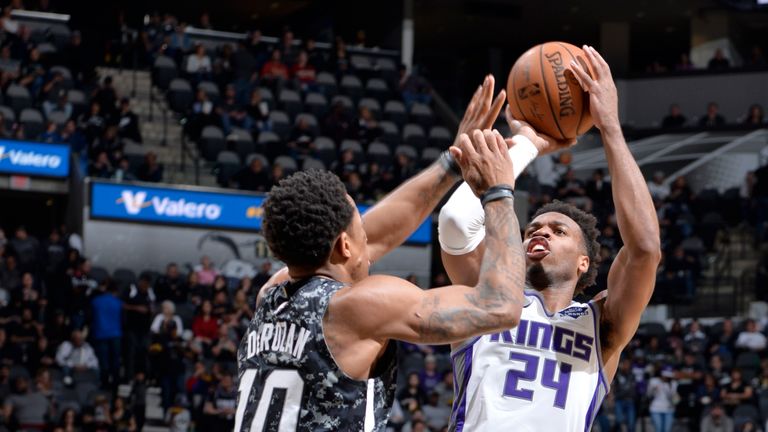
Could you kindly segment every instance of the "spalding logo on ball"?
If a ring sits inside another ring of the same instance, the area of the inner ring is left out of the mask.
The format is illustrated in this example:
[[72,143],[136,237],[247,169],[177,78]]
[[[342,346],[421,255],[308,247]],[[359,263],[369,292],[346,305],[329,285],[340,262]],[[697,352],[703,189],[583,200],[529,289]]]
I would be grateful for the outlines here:
[[569,69],[571,60],[575,60],[592,76],[591,72],[582,49],[564,42],[547,42],[530,49],[520,56],[513,66],[508,78],[507,89],[508,101],[514,117],[530,123],[537,131],[548,135],[556,139],[568,139],[575,138],[590,129],[593,125],[589,109],[589,95],[583,91],[573,74]]

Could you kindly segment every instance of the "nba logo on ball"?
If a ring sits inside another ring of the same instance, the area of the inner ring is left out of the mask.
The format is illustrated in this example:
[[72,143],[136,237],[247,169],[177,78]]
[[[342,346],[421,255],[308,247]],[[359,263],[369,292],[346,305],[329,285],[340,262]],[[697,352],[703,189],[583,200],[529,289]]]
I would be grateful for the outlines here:
[[589,110],[589,95],[581,89],[568,66],[573,59],[589,70],[583,52],[579,47],[563,42],[549,42],[534,47],[525,52],[515,63],[509,75],[507,86],[510,108],[514,117],[528,122],[538,131],[557,139],[572,139],[584,133],[591,128],[593,124]]

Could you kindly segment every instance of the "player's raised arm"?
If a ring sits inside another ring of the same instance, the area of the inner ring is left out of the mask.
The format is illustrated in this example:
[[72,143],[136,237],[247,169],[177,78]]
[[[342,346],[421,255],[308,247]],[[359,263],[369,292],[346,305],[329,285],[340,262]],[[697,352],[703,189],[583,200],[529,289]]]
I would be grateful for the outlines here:
[[[480,265],[485,247],[485,216],[479,201],[465,182],[453,194],[441,210],[439,218],[439,237],[443,265],[451,281],[457,284],[474,285],[479,275]],[[519,176],[530,162],[538,155],[549,154],[573,146],[577,140],[556,140],[548,135],[537,133],[528,123],[514,119],[510,107],[506,106],[505,115],[512,137],[505,140],[509,148],[509,154],[513,162],[515,179]]]
[[422,343],[450,343],[485,333],[517,326],[524,302],[525,262],[512,196],[514,181],[511,158],[507,154],[505,140],[495,131],[474,131],[471,144],[466,134],[461,136],[459,150],[453,147],[452,152],[460,162],[464,177],[477,195],[483,197],[486,222],[486,250],[476,286],[454,285],[425,291],[401,279],[385,276],[370,277],[336,295],[329,311],[330,318],[339,317],[334,322],[346,327],[344,331],[355,333],[359,339],[385,340],[390,338]]
[[[443,157],[419,174],[404,183],[380,201],[362,216],[364,226],[368,239],[369,253],[373,262],[377,260],[404,242],[431,213],[446,193],[461,179],[460,173],[454,172],[448,167],[448,160]],[[488,75],[481,86],[475,92],[465,112],[456,137],[476,129],[489,129],[498,116],[505,99],[505,93],[503,89],[494,100],[493,94],[495,82],[492,75]]]
[[585,46],[584,51],[594,73],[594,78],[587,74],[581,65],[572,62],[571,68],[584,90],[590,92],[590,110],[596,126],[600,129],[612,182],[612,190],[619,230],[624,244],[611,267],[608,277],[608,294],[603,306],[602,320],[610,331],[600,337],[604,339],[603,358],[614,370],[621,350],[633,336],[638,326],[641,316],[651,297],[655,283],[656,271],[660,258],[660,232],[656,212],[644,178],[626,143],[621,130],[618,114],[618,100],[617,91],[608,65],[594,48]]

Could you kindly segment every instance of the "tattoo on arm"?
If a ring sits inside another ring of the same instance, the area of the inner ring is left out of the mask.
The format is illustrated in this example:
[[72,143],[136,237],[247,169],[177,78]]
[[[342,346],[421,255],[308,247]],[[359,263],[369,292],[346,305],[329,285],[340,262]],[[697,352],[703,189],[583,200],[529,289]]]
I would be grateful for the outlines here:
[[515,308],[522,308],[525,279],[525,259],[517,221],[512,200],[506,199],[490,203],[486,207],[486,249],[482,263],[479,281],[475,291],[465,294],[466,306],[442,308],[440,295],[429,296],[422,304],[422,310],[428,311],[428,316],[421,317],[420,335],[427,341],[437,341],[455,338],[484,329],[496,328],[510,317],[503,316]]

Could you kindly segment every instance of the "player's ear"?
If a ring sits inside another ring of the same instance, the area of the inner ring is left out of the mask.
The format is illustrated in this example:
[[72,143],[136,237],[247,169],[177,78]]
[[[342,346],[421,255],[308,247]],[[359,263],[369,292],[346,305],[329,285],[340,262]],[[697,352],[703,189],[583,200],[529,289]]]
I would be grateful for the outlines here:
[[351,239],[349,235],[346,231],[342,231],[342,232],[337,239],[334,245],[334,252],[340,256],[348,259],[352,257],[351,244]]
[[578,273],[579,275],[583,274],[588,271],[590,265],[590,261],[589,257],[585,255],[581,255],[580,257],[579,255],[578,267],[577,265]]

